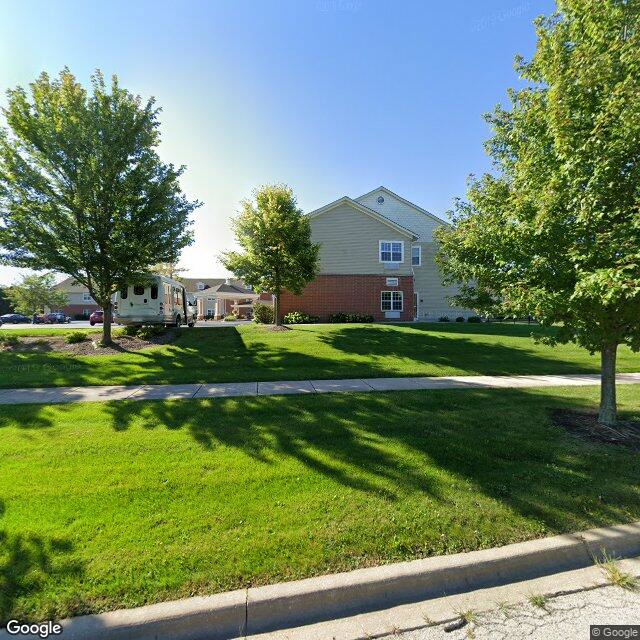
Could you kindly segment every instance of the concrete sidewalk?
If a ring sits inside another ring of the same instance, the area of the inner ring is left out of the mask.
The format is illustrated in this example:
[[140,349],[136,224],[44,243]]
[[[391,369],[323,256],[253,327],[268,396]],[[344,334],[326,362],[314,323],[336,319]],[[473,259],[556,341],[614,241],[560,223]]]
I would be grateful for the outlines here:
[[[162,400],[248,396],[297,395],[304,394],[420,390],[498,388],[520,388],[599,385],[601,377],[597,374],[575,374],[569,375],[414,377],[256,382],[195,384],[65,387],[56,387],[0,390],[0,404],[14,404],[92,402],[120,400]],[[618,384],[640,384],[640,373],[624,373],[617,376]]]

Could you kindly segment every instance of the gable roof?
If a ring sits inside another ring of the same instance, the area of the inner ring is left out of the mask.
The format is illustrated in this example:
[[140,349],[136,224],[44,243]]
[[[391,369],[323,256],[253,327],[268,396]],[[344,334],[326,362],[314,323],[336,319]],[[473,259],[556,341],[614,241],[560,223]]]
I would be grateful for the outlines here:
[[341,205],[345,204],[354,208],[364,214],[394,229],[405,236],[415,239],[419,236],[415,232],[395,222],[383,215],[347,196],[344,196],[339,199],[307,214],[310,217],[316,217],[332,210]]
[[[192,292],[198,291],[197,286],[201,282],[205,288],[199,291],[208,290],[225,283],[227,279],[225,278],[203,278],[181,277],[179,279],[185,287],[187,291]],[[231,284],[242,287],[242,282],[238,280],[232,279]]]
[[412,202],[411,202],[400,196],[386,187],[382,185],[354,199],[358,201],[378,191],[382,191],[403,203],[413,208],[432,219],[440,224],[442,224],[450,226],[450,223],[435,215]]

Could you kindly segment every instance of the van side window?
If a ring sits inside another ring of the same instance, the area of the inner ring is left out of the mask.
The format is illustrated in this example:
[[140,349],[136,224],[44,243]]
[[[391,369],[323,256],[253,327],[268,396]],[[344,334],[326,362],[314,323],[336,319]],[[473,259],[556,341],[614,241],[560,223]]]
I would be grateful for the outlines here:
[[133,289],[134,296],[135,295],[144,295],[144,289],[145,289],[143,285],[135,285]]
[[127,299],[128,293],[128,287],[124,287],[120,292],[120,298],[124,300],[125,299]]
[[152,285],[150,295],[151,299],[157,299],[158,297],[158,286],[156,285]]

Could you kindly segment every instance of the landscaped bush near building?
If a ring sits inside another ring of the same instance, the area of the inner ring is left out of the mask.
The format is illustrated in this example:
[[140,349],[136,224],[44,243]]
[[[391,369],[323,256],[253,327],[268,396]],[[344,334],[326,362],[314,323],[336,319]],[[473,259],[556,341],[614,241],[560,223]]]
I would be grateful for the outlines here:
[[482,320],[480,316],[470,316],[467,320],[468,323],[480,323]]
[[75,344],[83,342],[88,339],[86,332],[80,331],[74,331],[69,333],[65,337],[65,341],[69,344]]
[[450,318],[447,316],[442,316],[437,320],[440,322],[450,322]]
[[465,320],[463,316],[460,316],[456,317],[455,321],[461,323]]
[[337,313],[330,316],[330,323],[365,323],[374,322],[374,318],[372,315],[354,314]]
[[287,313],[284,317],[283,320],[285,324],[308,324],[315,323],[319,322],[319,317],[306,314],[298,311],[296,311]]
[[238,320],[238,315],[231,313],[224,317],[223,320],[229,322]]
[[274,324],[274,310],[272,306],[259,303],[255,303],[253,309],[254,322],[261,324]]

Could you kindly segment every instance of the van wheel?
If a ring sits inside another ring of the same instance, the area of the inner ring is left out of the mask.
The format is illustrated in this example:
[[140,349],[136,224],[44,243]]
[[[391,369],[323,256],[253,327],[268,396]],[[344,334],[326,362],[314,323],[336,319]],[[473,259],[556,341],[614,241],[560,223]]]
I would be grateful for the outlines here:
[[195,326],[195,322],[191,321],[193,322],[188,323],[188,327],[191,328],[193,328]]

